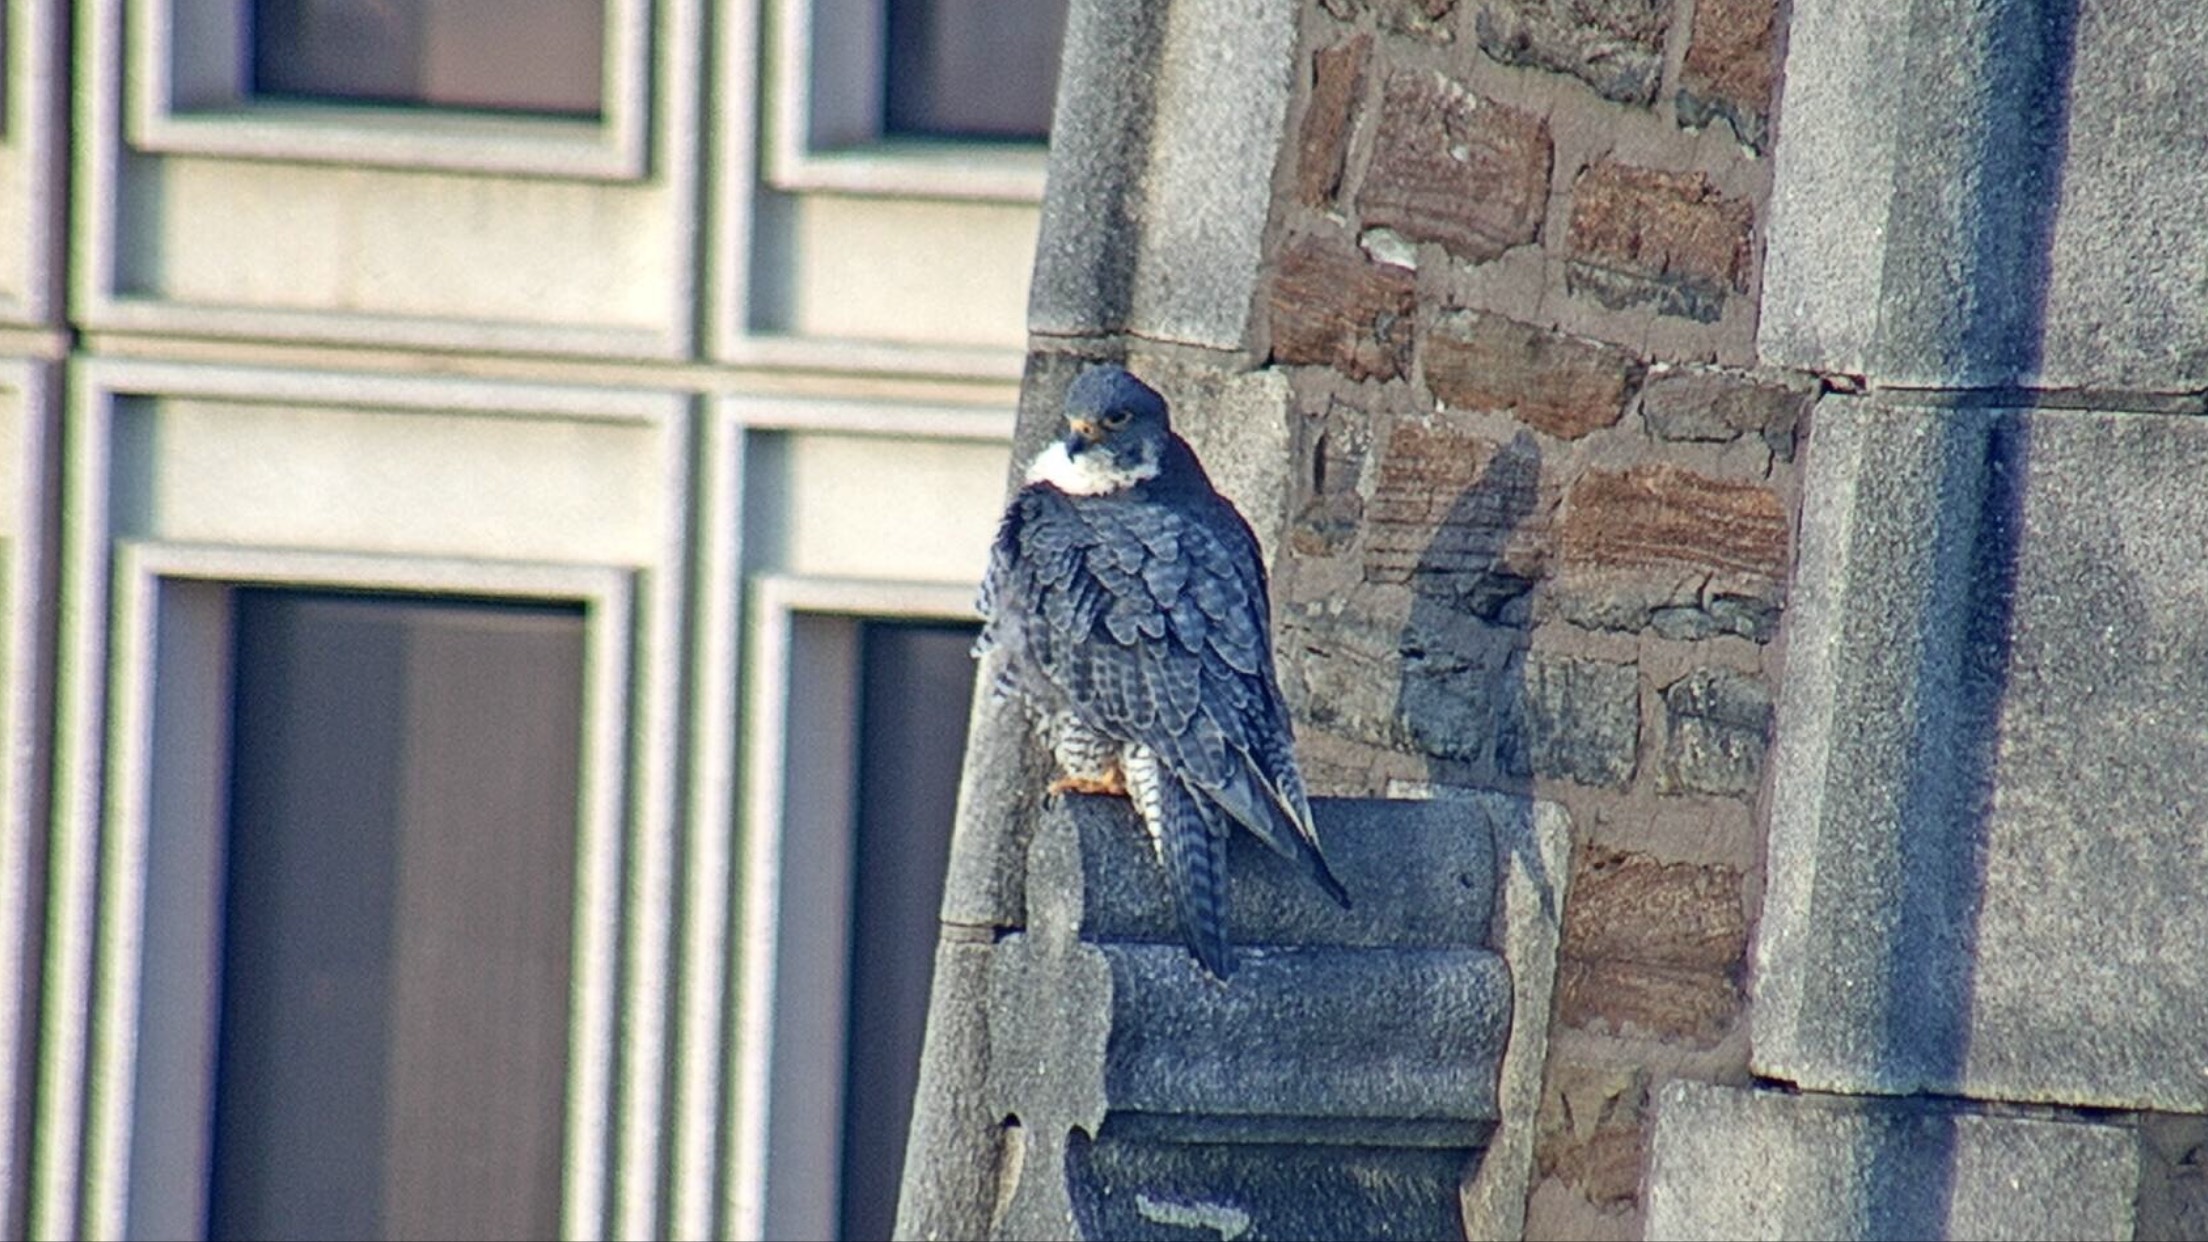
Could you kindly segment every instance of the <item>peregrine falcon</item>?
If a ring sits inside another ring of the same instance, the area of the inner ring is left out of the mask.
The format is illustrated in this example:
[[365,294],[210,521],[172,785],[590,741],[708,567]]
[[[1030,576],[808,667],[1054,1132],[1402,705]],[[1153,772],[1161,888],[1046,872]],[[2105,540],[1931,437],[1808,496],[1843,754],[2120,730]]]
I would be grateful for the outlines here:
[[1167,877],[1187,944],[1209,974],[1224,981],[1234,967],[1227,937],[1226,836],[1237,823],[1301,868],[1345,909],[1350,899],[1320,851],[1273,665],[1266,579],[1256,538],[1239,512],[1217,491],[1190,446],[1171,430],[1165,399],[1122,367],[1102,364],[1084,371],[1066,390],[1064,435],[1037,456],[1001,521],[978,606],[986,622],[975,652],[1001,652],[997,686],[1033,710],[1064,774],[1051,789],[1128,795],[1140,814]]

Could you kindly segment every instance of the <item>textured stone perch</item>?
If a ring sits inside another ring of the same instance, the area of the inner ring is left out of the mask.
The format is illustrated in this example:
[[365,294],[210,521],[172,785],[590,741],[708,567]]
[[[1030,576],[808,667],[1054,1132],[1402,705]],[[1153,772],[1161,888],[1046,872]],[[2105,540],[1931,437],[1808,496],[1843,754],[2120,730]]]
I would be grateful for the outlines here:
[[1013,1147],[994,1230],[1004,1238],[1187,1238],[1192,1228],[1223,1236],[1459,1237],[1464,1229],[1459,1192],[1501,1116],[1497,1085],[1512,1019],[1512,973],[1490,943],[1499,880],[1493,830],[1472,804],[1442,801],[1319,800],[1314,812],[1329,855],[1357,905],[1341,911],[1288,864],[1245,835],[1233,842],[1231,933],[1243,965],[1228,985],[1206,977],[1182,945],[1159,866],[1125,802],[1075,796],[1046,807],[1028,853],[1028,927],[997,945],[990,977],[991,1070],[986,1090]]

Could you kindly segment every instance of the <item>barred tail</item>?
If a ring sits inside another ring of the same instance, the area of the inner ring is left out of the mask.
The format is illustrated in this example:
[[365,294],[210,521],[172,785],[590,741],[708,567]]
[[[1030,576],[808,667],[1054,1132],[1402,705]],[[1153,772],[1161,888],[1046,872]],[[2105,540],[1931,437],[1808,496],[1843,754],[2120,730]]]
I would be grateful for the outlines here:
[[1227,824],[1193,795],[1178,776],[1169,772],[1160,772],[1157,822],[1151,824],[1189,948],[1207,972],[1223,982],[1231,975],[1234,965],[1228,934]]

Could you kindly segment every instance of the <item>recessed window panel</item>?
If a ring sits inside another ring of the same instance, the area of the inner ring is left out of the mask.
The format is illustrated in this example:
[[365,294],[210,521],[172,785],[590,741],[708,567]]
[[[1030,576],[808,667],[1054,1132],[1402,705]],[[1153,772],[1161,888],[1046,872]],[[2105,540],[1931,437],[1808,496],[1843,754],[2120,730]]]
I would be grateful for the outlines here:
[[604,0],[252,0],[252,87],[255,96],[410,105],[591,117],[602,114],[607,13]]
[[970,625],[868,621],[860,629],[858,797],[854,851],[845,1105],[841,1182],[841,1235],[845,1239],[887,1238],[892,1229],[920,1053],[974,671],[970,650],[977,628]]
[[224,1238],[550,1238],[559,1232],[570,1004],[585,622],[579,608],[243,588],[236,593],[231,762],[209,1236]]
[[1066,17],[1066,0],[888,0],[884,136],[1041,141],[1047,138],[1055,93],[1059,53]]

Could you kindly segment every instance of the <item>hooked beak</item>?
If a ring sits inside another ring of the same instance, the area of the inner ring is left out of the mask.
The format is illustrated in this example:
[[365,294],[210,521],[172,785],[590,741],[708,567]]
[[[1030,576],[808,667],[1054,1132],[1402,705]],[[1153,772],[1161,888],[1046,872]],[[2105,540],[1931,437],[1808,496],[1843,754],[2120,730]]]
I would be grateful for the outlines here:
[[1098,442],[1102,437],[1101,427],[1093,420],[1082,418],[1068,419],[1069,431],[1064,441],[1065,446],[1069,454],[1074,454]]

